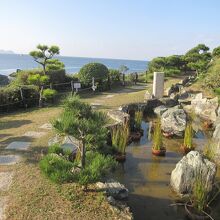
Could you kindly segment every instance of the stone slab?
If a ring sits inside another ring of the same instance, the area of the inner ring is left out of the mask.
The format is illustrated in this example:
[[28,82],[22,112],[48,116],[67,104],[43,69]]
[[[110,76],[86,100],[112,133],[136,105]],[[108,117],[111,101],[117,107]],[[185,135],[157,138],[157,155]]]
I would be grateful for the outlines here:
[[116,95],[108,95],[104,98],[111,98],[115,96]]
[[21,161],[21,156],[17,155],[0,155],[0,165],[13,165]]
[[153,90],[153,96],[156,98],[162,98],[164,93],[164,73],[162,72],[154,72]]
[[1,172],[0,175],[0,191],[5,191],[9,190],[9,188],[12,182],[13,176],[14,175],[13,172]]
[[29,131],[25,133],[24,136],[29,137],[39,138],[45,135],[47,133],[45,132],[41,132]]
[[30,147],[31,143],[32,142],[24,142],[20,141],[16,141],[11,143],[6,147],[6,149],[19,150],[26,150]]
[[51,130],[52,129],[52,125],[50,123],[46,123],[39,127],[40,129],[44,129]]

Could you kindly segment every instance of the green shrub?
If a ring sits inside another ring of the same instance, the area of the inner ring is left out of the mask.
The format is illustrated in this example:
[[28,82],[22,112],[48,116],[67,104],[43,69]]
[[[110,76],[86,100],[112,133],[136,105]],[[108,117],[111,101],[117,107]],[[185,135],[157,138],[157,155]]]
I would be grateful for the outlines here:
[[[2,88],[0,88],[0,101],[1,105],[5,105],[0,107],[0,111],[5,112],[3,111],[10,110],[15,110],[19,108],[24,108],[21,97],[20,88],[22,89],[24,98],[25,99],[25,103],[28,107],[31,106],[35,106],[38,102],[39,95],[37,87],[33,86],[25,86],[19,87],[15,86],[11,86],[13,85]],[[7,105],[9,106],[6,105],[9,104],[11,105]],[[13,104],[10,103],[15,103]]]
[[214,91],[216,94],[216,95],[220,96],[220,88],[215,88]]
[[113,82],[116,81],[120,81],[121,74],[119,70],[115,69],[109,69],[109,75],[111,79]]
[[46,100],[51,99],[57,94],[57,91],[52,89],[47,89],[43,90],[43,96]]
[[73,163],[67,160],[56,154],[52,153],[43,157],[43,158],[40,162],[40,168],[43,173],[52,181],[58,183],[68,182],[73,180],[74,179],[74,175],[71,172],[72,167],[73,169]]
[[50,153],[59,154],[57,155],[62,154],[63,154],[63,150],[60,146],[59,144],[54,144],[50,146],[49,145],[48,151],[49,155]]
[[[48,74],[50,81],[49,79],[50,83],[57,84],[62,83],[67,81],[71,81],[67,76],[65,70],[66,69],[61,69],[57,70],[53,70],[47,71],[47,76]],[[56,88],[59,89],[59,88],[60,87]]]
[[87,85],[91,85],[92,81],[93,76],[94,77],[96,82],[101,82],[106,79],[108,78],[108,74],[109,74],[108,68],[104,65],[100,63],[91,63],[84,65],[80,70],[78,74],[79,78],[81,82]]
[[156,122],[156,124],[154,128],[153,137],[153,149],[157,150],[161,150],[163,147],[162,135],[161,128],[161,121],[159,117]]
[[118,126],[113,128],[111,133],[112,139],[112,145],[116,152],[123,154],[125,154],[126,147],[128,143],[130,132],[128,123],[125,124],[121,126]]
[[211,64],[205,77],[205,79],[203,79],[204,88],[205,87],[209,87],[207,88],[215,89],[220,87],[220,58],[217,59],[211,63]]
[[170,77],[168,76],[173,76],[177,75],[181,73],[181,71],[177,69],[168,69],[164,71],[165,75],[165,76]]
[[184,139],[184,146],[187,148],[191,149],[193,146],[193,133],[192,124],[190,123],[188,123],[185,130]]
[[79,184],[87,186],[87,184],[95,183],[95,182],[99,181],[110,171],[117,166],[117,162],[110,156],[105,156],[99,153],[95,152],[87,152],[86,157],[86,162],[87,166],[78,174],[77,179],[77,180]]

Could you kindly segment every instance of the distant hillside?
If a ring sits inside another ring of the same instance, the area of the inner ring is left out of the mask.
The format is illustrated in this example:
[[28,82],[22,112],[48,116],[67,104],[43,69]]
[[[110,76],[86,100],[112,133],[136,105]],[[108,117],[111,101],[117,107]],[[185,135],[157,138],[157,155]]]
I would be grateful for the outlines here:
[[0,49],[0,54],[14,54],[14,52],[10,50],[4,50]]

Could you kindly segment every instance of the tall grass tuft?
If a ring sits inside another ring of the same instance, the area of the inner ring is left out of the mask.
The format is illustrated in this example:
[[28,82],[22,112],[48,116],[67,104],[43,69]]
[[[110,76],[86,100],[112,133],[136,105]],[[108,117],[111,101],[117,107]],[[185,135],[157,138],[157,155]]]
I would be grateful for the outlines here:
[[129,128],[129,124],[127,123],[126,123],[121,126],[118,126],[112,129],[112,134],[111,132],[112,140],[112,145],[113,147],[118,153],[125,154],[126,147],[128,143],[130,132]]
[[208,200],[209,188],[207,185],[208,184],[204,182],[204,175],[203,175],[201,170],[198,169],[196,172],[196,175],[193,187],[193,189],[191,198],[193,207],[200,213],[202,213],[206,208],[208,204]]
[[161,129],[161,121],[159,117],[156,122],[156,123],[153,134],[153,149],[158,150],[164,149],[163,148],[162,134]]
[[203,155],[209,159],[211,161],[213,161],[216,155],[217,148],[217,144],[210,140],[209,140],[207,144],[205,146],[203,150]]
[[141,125],[143,117],[143,115],[142,111],[136,111],[135,114],[135,125],[136,129],[140,130],[141,129]]
[[188,123],[185,130],[184,139],[184,147],[189,148],[187,149],[192,149],[193,147],[193,133],[192,124],[190,123]]

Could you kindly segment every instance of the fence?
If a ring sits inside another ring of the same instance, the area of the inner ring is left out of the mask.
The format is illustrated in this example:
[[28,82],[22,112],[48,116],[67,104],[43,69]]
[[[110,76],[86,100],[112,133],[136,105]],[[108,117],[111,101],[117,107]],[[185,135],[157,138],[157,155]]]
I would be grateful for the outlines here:
[[[44,87],[41,89],[46,89],[48,88],[57,90],[58,92],[56,96],[53,99],[46,102],[44,100],[45,104],[53,103],[51,104],[53,104],[58,97],[63,95],[72,94],[78,93],[76,94],[85,93],[89,91],[95,92],[97,88],[97,84],[103,79],[101,78],[91,78],[93,79],[86,82],[83,82],[90,86],[83,87],[79,86],[79,82],[82,86],[83,84],[78,81],[73,81],[61,83],[57,83],[55,84],[51,83],[47,85],[43,85],[42,87]],[[40,97],[40,93],[36,94],[32,97],[27,97],[27,93],[28,87],[27,85],[21,85],[16,89],[20,89],[19,90],[20,95],[19,100],[14,101],[3,104],[0,103],[0,112],[2,113],[11,111],[16,110],[21,108],[25,108],[26,109],[30,107],[38,106],[39,104]],[[103,81],[104,84],[108,84],[109,85],[108,89],[111,89],[110,83],[109,79],[105,81]],[[125,85],[125,81],[123,81],[121,85]],[[22,87],[26,87],[25,89]],[[75,85],[78,84],[78,86]]]

